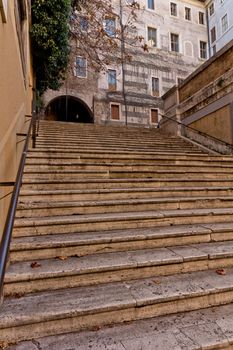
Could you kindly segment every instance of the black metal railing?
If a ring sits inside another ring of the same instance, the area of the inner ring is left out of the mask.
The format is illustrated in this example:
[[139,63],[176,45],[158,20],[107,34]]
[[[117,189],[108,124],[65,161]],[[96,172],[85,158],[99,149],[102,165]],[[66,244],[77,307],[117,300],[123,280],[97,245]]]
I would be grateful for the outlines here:
[[228,143],[227,142],[217,138],[213,136],[201,131],[183,123],[182,122],[162,114],[160,114],[161,117],[171,121],[181,126],[202,136],[212,140],[213,141],[223,144],[223,145],[228,147],[233,150],[233,145]]
[[4,182],[0,183],[1,186],[5,186],[7,187],[14,186],[10,203],[3,233],[2,238],[0,245],[0,303],[3,299],[3,290],[5,274],[9,255],[10,246],[12,235],[16,210],[21,186],[25,163],[29,145],[30,139],[32,139],[32,147],[35,147],[37,131],[38,117],[34,114],[31,118],[30,123],[26,137],[24,146],[19,166],[15,182]]

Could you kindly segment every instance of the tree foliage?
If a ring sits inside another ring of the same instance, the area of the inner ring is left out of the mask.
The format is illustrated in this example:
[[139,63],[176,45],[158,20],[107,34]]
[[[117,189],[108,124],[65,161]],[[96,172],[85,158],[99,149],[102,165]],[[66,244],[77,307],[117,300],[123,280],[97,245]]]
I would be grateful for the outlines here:
[[71,0],[32,0],[32,21],[31,34],[34,70],[36,75],[36,86],[39,93],[42,94],[47,88],[55,89],[59,88],[63,80],[69,57],[69,20],[71,5]]

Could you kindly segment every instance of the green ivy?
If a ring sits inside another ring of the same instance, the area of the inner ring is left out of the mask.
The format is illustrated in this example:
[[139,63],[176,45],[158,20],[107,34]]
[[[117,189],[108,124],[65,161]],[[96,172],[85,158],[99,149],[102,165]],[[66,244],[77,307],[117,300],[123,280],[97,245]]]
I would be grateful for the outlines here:
[[71,4],[71,0],[32,0],[32,22],[31,33],[34,71],[36,75],[36,87],[40,95],[49,88],[55,90],[57,90],[61,85],[64,78],[66,69],[68,64],[69,54],[69,19]]

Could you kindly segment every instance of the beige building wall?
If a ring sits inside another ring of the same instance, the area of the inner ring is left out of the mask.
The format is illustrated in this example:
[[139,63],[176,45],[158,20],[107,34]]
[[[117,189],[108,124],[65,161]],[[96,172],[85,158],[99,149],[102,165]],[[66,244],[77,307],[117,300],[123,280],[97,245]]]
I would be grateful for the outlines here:
[[[26,131],[29,124],[28,119],[24,116],[31,113],[33,77],[32,73],[29,36],[30,10],[30,1],[25,1],[25,6],[23,14],[18,12],[18,2],[11,0],[7,2],[6,15],[6,20],[4,20],[4,15],[0,13],[0,110],[0,182],[15,181],[16,174],[22,149],[24,142],[19,142],[24,138],[16,135],[22,133]],[[0,237],[1,237],[8,207],[11,196],[9,194],[13,188],[0,186]]]

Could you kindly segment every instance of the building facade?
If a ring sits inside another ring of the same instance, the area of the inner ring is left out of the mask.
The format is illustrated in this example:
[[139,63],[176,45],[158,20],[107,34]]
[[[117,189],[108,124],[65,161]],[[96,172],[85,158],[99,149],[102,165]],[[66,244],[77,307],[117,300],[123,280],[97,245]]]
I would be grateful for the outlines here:
[[[29,36],[30,14],[30,0],[0,0],[0,78],[0,168],[0,183],[15,181],[16,174],[23,144],[24,137],[17,135],[26,131],[29,124],[26,115],[31,114],[32,107],[33,83],[33,78],[31,60]],[[0,238],[8,207],[12,187],[5,187],[0,186]]]
[[[98,123],[124,124],[156,126],[163,108],[161,96],[175,84],[184,79],[208,58],[208,43],[206,15],[204,2],[197,0],[179,0],[175,1],[163,0],[139,0],[140,7],[138,11],[132,36],[143,37],[147,49],[143,51],[142,47],[132,47],[127,41],[124,46],[132,59],[119,64],[113,62],[103,73],[98,74],[88,69],[88,60],[83,56],[77,55],[73,73],[69,76],[64,85],[59,91],[48,91],[44,97],[45,108],[49,118],[59,118],[58,114],[64,114],[65,106],[72,105],[65,114],[69,120],[85,121],[83,115],[88,116],[87,121]],[[113,4],[117,14],[123,13],[122,22],[126,21],[127,13],[130,8],[130,0],[113,0]],[[111,19],[111,25],[117,30],[119,24],[117,19]]]
[[212,56],[229,42],[233,39],[233,5],[232,0],[207,0],[206,3],[208,23],[209,41],[209,55]]

